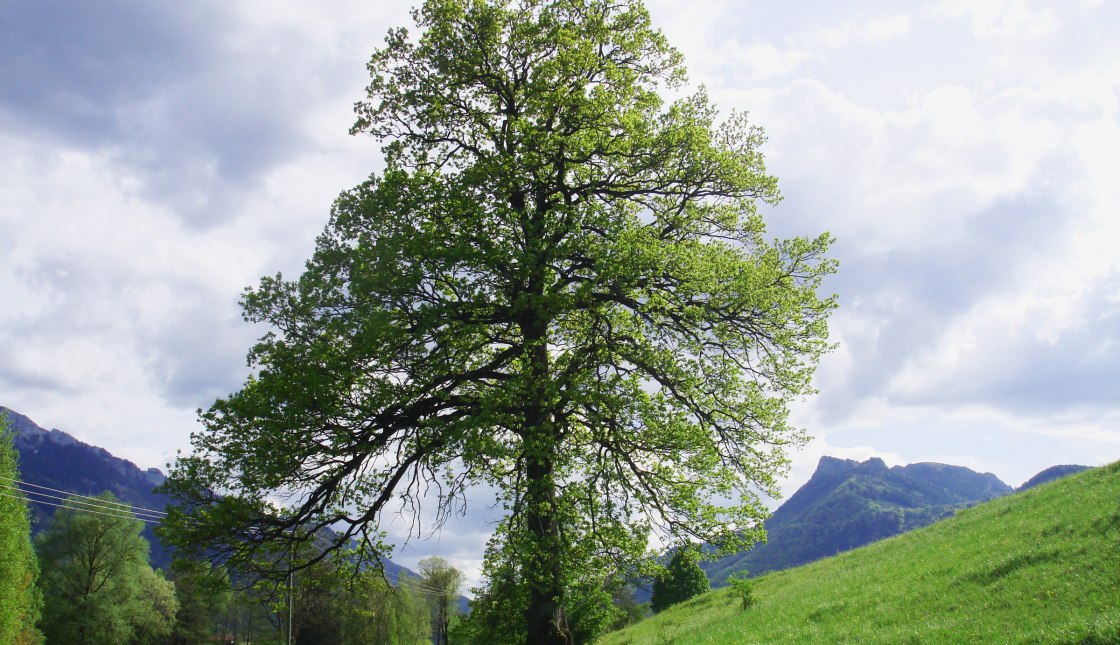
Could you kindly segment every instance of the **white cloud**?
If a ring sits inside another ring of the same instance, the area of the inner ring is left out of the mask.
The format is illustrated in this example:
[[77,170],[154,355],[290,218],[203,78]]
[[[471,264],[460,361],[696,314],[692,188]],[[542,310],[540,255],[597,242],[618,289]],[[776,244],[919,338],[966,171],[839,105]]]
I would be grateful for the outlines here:
[[766,43],[753,43],[747,44],[734,42],[725,44],[719,51],[718,58],[728,67],[732,68],[737,78],[754,82],[759,82],[790,75],[805,63],[818,57],[809,50],[794,48],[782,48]]
[[839,49],[858,45],[877,45],[905,37],[911,31],[912,19],[907,13],[856,20],[849,19],[837,24],[821,25],[794,36],[791,40],[799,46],[813,51]]
[[954,18],[965,18],[969,20],[971,28],[976,35],[983,38],[996,38],[1020,41],[1031,41],[1055,34],[1061,26],[1058,14],[1050,6],[1038,6],[1046,3],[1023,0],[945,0],[934,7],[934,14]]

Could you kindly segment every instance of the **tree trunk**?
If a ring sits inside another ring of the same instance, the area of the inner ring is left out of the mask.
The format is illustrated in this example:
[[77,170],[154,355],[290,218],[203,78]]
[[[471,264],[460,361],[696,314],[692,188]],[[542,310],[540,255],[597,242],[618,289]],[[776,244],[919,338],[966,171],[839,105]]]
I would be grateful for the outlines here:
[[561,577],[560,526],[550,512],[557,487],[552,483],[551,464],[542,460],[531,460],[528,471],[530,494],[528,519],[533,551],[531,562],[533,570],[524,572],[530,584],[529,607],[525,617],[529,627],[526,645],[572,645],[567,619],[563,612],[563,581]]
[[526,521],[532,550],[524,575],[529,587],[529,602],[526,613],[527,645],[574,645],[563,607],[564,592],[562,572],[563,552],[556,507],[556,489],[554,469],[559,440],[558,432],[551,414],[549,400],[549,359],[547,343],[547,324],[534,321],[522,327],[530,361],[530,390],[526,395],[524,443],[526,455],[527,503]]
[[558,522],[549,511],[553,505],[555,491],[550,460],[531,460],[527,472],[529,483],[529,510],[527,519],[534,552],[531,562],[539,566],[531,566],[525,574],[530,587],[530,597],[527,612],[527,645],[572,645],[573,641],[567,623],[562,603],[564,592],[562,581],[560,539]]

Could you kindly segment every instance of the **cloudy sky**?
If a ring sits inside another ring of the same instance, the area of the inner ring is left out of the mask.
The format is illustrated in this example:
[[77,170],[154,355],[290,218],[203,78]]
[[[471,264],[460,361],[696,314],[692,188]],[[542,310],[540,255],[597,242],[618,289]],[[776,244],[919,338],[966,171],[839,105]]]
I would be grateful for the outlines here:
[[[834,233],[841,270],[827,286],[841,297],[831,330],[840,347],[820,365],[817,397],[797,405],[796,418],[816,439],[795,457],[787,492],[805,482],[822,454],[862,459],[876,454],[892,464],[935,460],[993,472],[1013,486],[1053,463],[1102,464],[1120,457],[1120,169],[1120,3],[1102,1],[952,0],[918,3],[871,0],[849,3],[651,0],[653,19],[685,54],[693,82],[706,84],[719,106],[749,111],[770,135],[766,153],[786,200],[766,212],[774,235]],[[389,2],[210,1],[191,2],[0,0],[0,403],[146,467],[161,467],[188,446],[196,409],[237,388],[246,374],[244,353],[260,331],[242,323],[237,301],[242,289],[277,271],[296,276],[326,220],[331,199],[379,168],[379,143],[346,134],[366,80],[364,64],[389,27],[407,23],[406,9]],[[474,517],[400,554],[403,564],[437,552],[474,573],[488,529]]]

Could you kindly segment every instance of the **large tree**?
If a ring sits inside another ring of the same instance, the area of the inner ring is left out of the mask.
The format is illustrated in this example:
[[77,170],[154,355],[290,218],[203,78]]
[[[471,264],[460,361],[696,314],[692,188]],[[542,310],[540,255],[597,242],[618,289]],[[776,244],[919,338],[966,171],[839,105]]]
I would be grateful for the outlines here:
[[[419,33],[393,30],[368,64],[372,79],[353,130],[384,142],[385,171],[340,196],[301,278],[267,277],[243,298],[246,319],[272,328],[249,353],[254,373],[243,388],[200,415],[205,428],[193,437],[194,453],[178,461],[168,487],[183,503],[168,521],[178,545],[210,550],[240,567],[308,564],[275,556],[328,524],[338,531],[338,546],[355,537],[370,552],[383,551],[383,519],[431,503],[437,524],[459,510],[471,485],[499,488],[507,513],[494,544],[525,600],[521,618],[527,643],[571,642],[562,606],[574,571],[585,577],[597,566],[632,567],[645,553],[651,531],[665,539],[702,540],[732,548],[759,536],[760,494],[775,494],[775,477],[786,465],[785,448],[804,439],[787,421],[787,402],[810,392],[811,371],[827,345],[826,319],[835,302],[818,296],[819,282],[834,266],[825,255],[830,237],[767,241],[757,204],[778,202],[776,182],[762,165],[762,132],[738,112],[720,120],[703,90],[686,96],[681,57],[653,27],[642,3],[593,0],[429,0],[413,14]],[[668,91],[683,97],[666,104]]]

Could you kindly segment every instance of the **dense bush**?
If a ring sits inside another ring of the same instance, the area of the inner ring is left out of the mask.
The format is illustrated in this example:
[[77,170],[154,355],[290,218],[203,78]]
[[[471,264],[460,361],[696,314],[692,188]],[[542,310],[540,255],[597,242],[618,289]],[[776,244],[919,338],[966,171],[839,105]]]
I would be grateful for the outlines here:
[[710,590],[710,585],[706,574],[699,565],[700,553],[694,546],[685,546],[676,550],[663,574],[654,580],[651,603],[652,610],[656,613],[676,604]]

